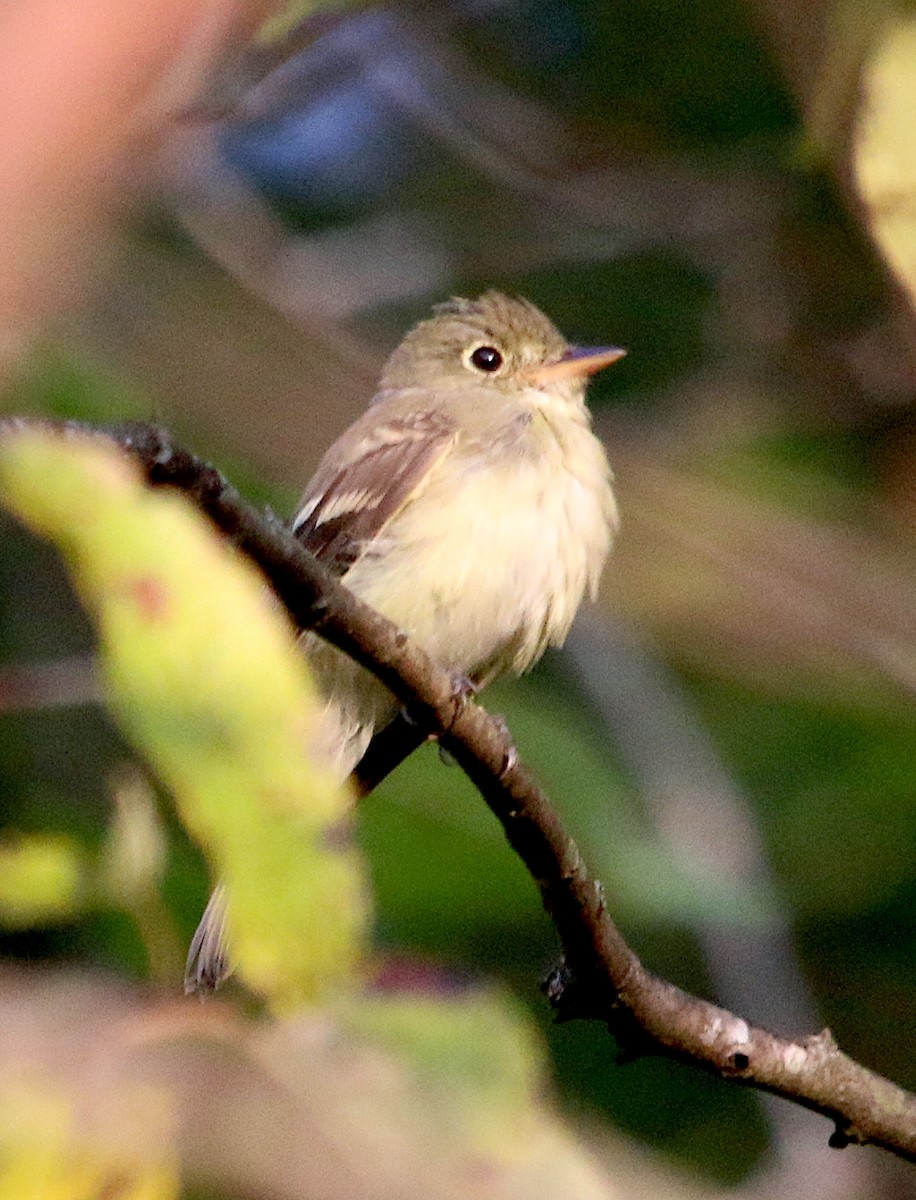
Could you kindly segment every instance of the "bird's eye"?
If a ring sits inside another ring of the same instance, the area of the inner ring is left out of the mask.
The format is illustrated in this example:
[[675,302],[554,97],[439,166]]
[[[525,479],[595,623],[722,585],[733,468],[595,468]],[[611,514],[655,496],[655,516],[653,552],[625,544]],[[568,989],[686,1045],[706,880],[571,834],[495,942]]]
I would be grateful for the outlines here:
[[476,348],[470,355],[470,363],[477,369],[486,373],[492,373],[498,370],[503,364],[503,355],[494,347],[485,345]]

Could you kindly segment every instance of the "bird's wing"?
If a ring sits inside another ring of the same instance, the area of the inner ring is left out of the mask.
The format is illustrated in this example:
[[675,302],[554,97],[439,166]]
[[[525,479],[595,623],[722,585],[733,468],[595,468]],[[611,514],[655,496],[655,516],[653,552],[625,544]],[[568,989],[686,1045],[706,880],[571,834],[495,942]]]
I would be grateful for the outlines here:
[[437,411],[420,411],[391,416],[382,420],[367,420],[363,437],[346,435],[331,449],[307,489],[293,524],[295,533],[312,553],[341,576],[358,560],[402,507],[422,490],[431,473],[455,442],[457,430],[453,421]]

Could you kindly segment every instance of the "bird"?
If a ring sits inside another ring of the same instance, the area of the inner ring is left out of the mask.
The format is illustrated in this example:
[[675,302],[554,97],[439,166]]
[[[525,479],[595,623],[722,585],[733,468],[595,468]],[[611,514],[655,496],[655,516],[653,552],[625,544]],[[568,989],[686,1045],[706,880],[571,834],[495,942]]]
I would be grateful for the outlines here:
[[[624,357],[622,348],[572,346],[543,312],[527,299],[490,290],[475,299],[451,298],[409,331],[388,359],[369,407],[329,448],[305,491],[291,524],[294,535],[362,600],[397,624],[436,661],[479,690],[498,677],[520,675],[534,665],[548,646],[561,645],[586,594],[593,599],[618,526],[612,472],[603,446],[594,433],[584,397],[589,376]],[[306,632],[300,640],[322,700],[315,750],[343,780],[356,767],[374,735],[398,714],[397,701],[369,672],[315,634]],[[222,888],[216,887],[191,944],[184,984],[188,992],[213,990],[230,972]]]

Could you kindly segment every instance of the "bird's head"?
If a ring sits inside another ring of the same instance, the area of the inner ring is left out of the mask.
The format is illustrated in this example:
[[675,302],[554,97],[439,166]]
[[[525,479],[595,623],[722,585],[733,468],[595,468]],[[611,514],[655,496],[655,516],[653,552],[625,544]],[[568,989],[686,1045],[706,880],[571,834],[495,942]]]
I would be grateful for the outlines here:
[[437,306],[433,316],[412,328],[386,362],[381,381],[382,391],[421,387],[437,391],[492,389],[494,393],[510,394],[535,389],[554,399],[582,403],[588,376],[620,359],[626,351],[615,347],[579,347],[570,345],[546,316],[532,302],[490,290],[474,300],[456,298]]

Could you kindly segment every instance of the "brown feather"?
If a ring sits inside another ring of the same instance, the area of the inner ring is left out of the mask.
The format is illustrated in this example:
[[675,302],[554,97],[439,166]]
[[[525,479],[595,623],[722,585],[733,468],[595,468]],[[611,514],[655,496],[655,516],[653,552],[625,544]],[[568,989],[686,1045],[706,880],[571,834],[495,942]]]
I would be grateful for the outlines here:
[[303,499],[293,527],[296,534],[313,554],[341,576],[347,572],[412,496],[421,488],[424,480],[452,443],[456,433],[454,422],[440,413],[428,410],[394,417],[371,430],[358,447],[356,458],[342,460],[333,447],[318,471]]

